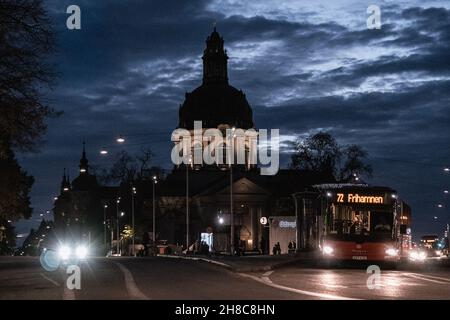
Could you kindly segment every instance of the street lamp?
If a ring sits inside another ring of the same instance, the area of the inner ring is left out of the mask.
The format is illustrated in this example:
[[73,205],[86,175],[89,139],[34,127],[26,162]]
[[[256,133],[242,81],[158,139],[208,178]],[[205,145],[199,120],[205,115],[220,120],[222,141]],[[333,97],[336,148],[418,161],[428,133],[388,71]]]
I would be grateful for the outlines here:
[[116,140],[116,142],[121,144],[125,142],[125,140],[123,136],[121,134]]
[[235,246],[234,239],[235,228],[234,223],[233,200],[233,162],[231,156],[233,155],[234,157],[234,137],[235,127],[233,127],[232,130],[233,134],[231,137],[229,152],[230,170],[230,250],[232,257],[234,254],[234,250]]
[[106,237],[107,239],[106,233],[107,229],[106,231],[106,211],[108,207],[107,204],[104,204],[104,222],[103,220],[104,228],[104,249],[106,254],[107,248],[107,242]]
[[132,233],[133,231],[132,238],[132,255],[136,257],[135,252],[135,210],[134,197],[136,193],[136,189],[133,185],[132,187],[131,194],[132,201],[131,206],[132,204]]
[[445,173],[446,172],[450,172],[450,168],[449,167],[445,167],[447,168],[444,168]]
[[190,163],[186,164],[186,254],[188,253],[189,249],[189,243],[190,241],[189,236],[190,230],[189,226],[190,222],[189,209],[189,167],[192,162],[192,157],[189,158],[189,162]]
[[116,253],[119,254],[119,249],[120,251],[119,244],[119,210],[120,197],[118,197],[116,201],[116,226],[117,228],[116,233],[117,237],[116,244]]
[[153,233],[152,238],[154,246],[156,243],[156,228],[155,223],[156,225],[155,207],[155,186],[158,181],[156,176],[153,176],[152,182],[153,180],[153,187],[152,194],[153,202],[152,200],[153,208],[152,225]]
[[103,155],[107,155],[108,153],[107,149],[104,147],[102,147],[100,151],[100,154]]

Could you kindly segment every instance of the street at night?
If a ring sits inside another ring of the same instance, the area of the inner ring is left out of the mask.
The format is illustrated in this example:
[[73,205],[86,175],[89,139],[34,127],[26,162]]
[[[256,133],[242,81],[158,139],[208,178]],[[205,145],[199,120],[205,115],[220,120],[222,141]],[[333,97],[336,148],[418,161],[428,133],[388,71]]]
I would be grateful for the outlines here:
[[366,287],[368,276],[364,268],[316,268],[298,265],[262,272],[237,273],[199,261],[163,258],[156,257],[139,259],[127,258],[94,258],[81,264],[81,290],[70,291],[65,285],[67,277],[64,268],[54,272],[43,271],[38,259],[30,258],[1,258],[0,263],[0,296],[4,299],[45,299],[84,300],[88,299],[177,300],[279,300],[336,299],[340,300],[357,299],[450,299],[450,268],[433,268],[427,271],[416,268],[402,270],[382,269],[380,287],[371,290]]

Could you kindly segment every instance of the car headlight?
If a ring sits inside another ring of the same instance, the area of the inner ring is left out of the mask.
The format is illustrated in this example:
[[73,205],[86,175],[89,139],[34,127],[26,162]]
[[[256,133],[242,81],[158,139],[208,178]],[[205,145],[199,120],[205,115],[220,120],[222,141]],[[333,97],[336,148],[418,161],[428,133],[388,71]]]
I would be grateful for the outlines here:
[[442,251],[440,250],[436,250],[435,253],[437,256],[441,256],[442,255]]
[[81,259],[85,259],[88,253],[88,251],[87,247],[83,246],[78,246],[76,249],[75,253],[76,253],[77,258]]
[[425,260],[427,256],[426,252],[420,251],[421,252],[413,251],[412,251],[409,256],[411,260],[416,261],[421,261]]
[[71,251],[69,247],[64,245],[59,248],[58,253],[60,257],[62,260],[66,260],[69,259],[70,255],[71,255]]
[[398,254],[398,250],[397,250],[393,248],[390,248],[386,250],[385,253],[389,256],[397,256]]
[[324,246],[323,249],[323,253],[327,255],[331,255],[334,251],[334,249],[332,247],[328,246]]

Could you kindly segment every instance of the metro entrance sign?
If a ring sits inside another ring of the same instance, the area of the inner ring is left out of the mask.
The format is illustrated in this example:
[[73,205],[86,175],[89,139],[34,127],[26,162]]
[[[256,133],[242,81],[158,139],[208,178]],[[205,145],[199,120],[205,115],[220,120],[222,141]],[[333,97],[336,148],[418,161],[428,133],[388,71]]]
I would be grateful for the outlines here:
[[260,218],[260,222],[262,225],[266,225],[268,223],[268,219],[266,217],[262,217]]

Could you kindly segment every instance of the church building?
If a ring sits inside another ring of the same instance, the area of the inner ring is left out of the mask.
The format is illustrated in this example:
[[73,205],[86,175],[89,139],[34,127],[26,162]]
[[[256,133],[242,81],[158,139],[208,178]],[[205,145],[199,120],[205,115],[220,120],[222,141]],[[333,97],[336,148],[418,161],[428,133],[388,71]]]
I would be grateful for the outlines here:
[[[189,247],[202,242],[208,245],[209,250],[217,252],[246,251],[269,253],[269,228],[265,222],[271,216],[295,216],[295,207],[294,194],[302,191],[313,185],[334,181],[333,176],[321,176],[316,173],[298,170],[280,169],[276,175],[270,176],[261,175],[256,165],[242,164],[225,165],[192,163],[188,165],[183,164],[176,166],[155,185],[151,180],[139,182],[137,203],[136,221],[144,221],[136,225],[136,238],[138,242],[145,241],[142,234],[153,232],[153,186],[155,190],[155,231],[157,240],[166,240],[166,243],[184,245],[189,241]],[[229,84],[228,69],[228,56],[224,46],[224,41],[215,28],[207,39],[203,55],[203,77],[201,85],[185,95],[184,101],[179,107],[179,119],[177,128],[189,130],[194,138],[194,121],[202,121],[203,130],[216,129],[223,131],[233,128],[246,130],[255,128],[252,109],[247,100],[245,93]],[[99,185],[95,176],[90,174],[86,153],[83,146],[78,177],[71,182],[64,172],[59,198],[55,203],[55,228],[67,231],[70,226],[71,233],[80,232],[100,243],[106,242],[110,245],[118,237],[113,233],[117,199],[129,197],[129,192],[123,193],[123,187],[107,187]],[[311,223],[305,229],[312,244],[317,243],[317,224]],[[77,232],[73,226],[85,226]],[[197,141],[193,141],[192,154],[195,150]]]

